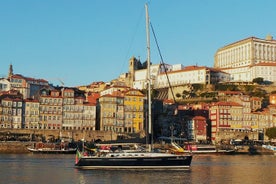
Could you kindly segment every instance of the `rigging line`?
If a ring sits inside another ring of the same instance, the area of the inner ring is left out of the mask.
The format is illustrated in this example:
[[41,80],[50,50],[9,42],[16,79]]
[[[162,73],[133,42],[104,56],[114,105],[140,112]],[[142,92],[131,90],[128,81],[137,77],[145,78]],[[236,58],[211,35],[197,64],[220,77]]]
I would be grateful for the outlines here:
[[159,45],[157,41],[157,40],[153,27],[152,23],[150,22],[151,29],[153,34],[154,38],[158,51],[159,55],[161,59],[161,66],[163,66],[166,76],[166,77],[168,81],[169,87],[173,97],[174,103],[176,103],[176,101],[174,93],[172,89],[172,88],[167,72],[164,61],[163,60],[163,59]]
[[133,44],[137,36],[138,28],[140,27],[143,16],[143,11],[145,10],[141,9],[140,15],[135,27],[135,31],[133,35],[132,36],[131,41],[130,39],[130,44],[126,53],[126,55],[123,63],[121,68],[121,72],[122,72],[125,65],[126,61],[129,61],[127,60],[131,58],[129,58],[128,59],[130,51],[132,48],[134,44]]

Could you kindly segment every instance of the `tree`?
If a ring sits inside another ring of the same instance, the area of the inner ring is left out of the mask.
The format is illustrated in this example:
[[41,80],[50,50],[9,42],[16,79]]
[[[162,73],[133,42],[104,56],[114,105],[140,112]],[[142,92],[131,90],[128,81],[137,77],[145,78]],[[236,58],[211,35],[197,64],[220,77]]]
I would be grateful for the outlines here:
[[264,80],[262,77],[257,77],[259,78],[254,78],[252,82],[255,83],[260,84],[258,85],[263,84]]
[[215,86],[215,90],[218,91],[238,91],[238,86],[233,84],[216,84]]
[[249,94],[252,96],[259,97],[263,97],[263,99],[266,95],[268,93],[264,90],[260,88],[256,88],[258,89],[255,89],[255,91],[253,91]]
[[269,139],[275,139],[276,137],[276,127],[270,127],[272,128],[267,128],[265,134]]
[[204,89],[204,85],[202,84],[192,84],[192,85],[194,92],[196,92],[200,90],[203,90]]
[[180,93],[176,93],[176,97],[179,98],[181,97],[181,94]]
[[253,91],[255,90],[255,86],[251,85],[248,85],[244,86],[244,91],[248,94]]
[[183,99],[187,99],[191,97],[190,94],[190,92],[186,90],[185,89],[182,93],[182,95]]

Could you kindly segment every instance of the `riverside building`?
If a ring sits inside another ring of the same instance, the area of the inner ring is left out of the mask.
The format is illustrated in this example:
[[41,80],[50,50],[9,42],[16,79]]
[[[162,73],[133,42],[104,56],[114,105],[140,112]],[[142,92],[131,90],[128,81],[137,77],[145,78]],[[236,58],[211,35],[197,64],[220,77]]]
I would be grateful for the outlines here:
[[138,133],[144,130],[144,100],[145,96],[138,90],[131,89],[126,91],[114,91],[110,94],[105,94],[99,98],[100,114],[100,130],[105,131],[115,132],[120,134],[121,133]]

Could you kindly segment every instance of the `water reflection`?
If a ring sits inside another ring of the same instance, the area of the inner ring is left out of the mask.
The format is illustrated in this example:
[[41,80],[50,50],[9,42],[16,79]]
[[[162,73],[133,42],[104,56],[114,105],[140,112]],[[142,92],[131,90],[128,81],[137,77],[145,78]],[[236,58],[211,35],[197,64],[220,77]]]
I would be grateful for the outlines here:
[[[228,156],[222,155],[224,156],[209,156],[205,157],[203,156],[199,156],[194,159],[194,164],[192,168],[191,183],[233,183],[237,184],[256,183],[272,183],[276,182],[275,174],[273,172],[276,168],[276,159],[273,155],[259,156],[238,155],[232,156]],[[198,177],[193,173],[201,173]]]
[[0,154],[0,170],[1,184],[4,180],[6,184],[16,183],[19,184],[38,184],[50,183],[57,184],[66,184],[70,183],[83,184],[114,183],[127,184],[131,183],[136,184],[170,183],[177,184],[183,183],[188,184],[198,184],[221,183],[225,184],[232,183],[238,184],[257,183],[276,183],[276,157],[271,155],[259,156],[237,155],[231,156],[223,155],[219,156],[215,155],[195,155],[190,169],[182,171],[160,170],[161,171],[139,170],[81,170],[74,168],[74,155],[42,155],[28,154],[18,155]]
[[[76,170],[79,174],[79,178],[82,184],[86,184],[91,183],[91,181],[95,181],[92,183],[110,183],[111,180],[113,184],[114,183],[126,184],[131,183],[135,184],[148,183],[180,183],[184,182],[186,178],[185,174],[188,174],[192,171],[188,170],[180,170],[174,171],[168,170],[170,171],[162,170],[155,171],[145,170],[91,170]],[[84,179],[89,178],[90,182]]]

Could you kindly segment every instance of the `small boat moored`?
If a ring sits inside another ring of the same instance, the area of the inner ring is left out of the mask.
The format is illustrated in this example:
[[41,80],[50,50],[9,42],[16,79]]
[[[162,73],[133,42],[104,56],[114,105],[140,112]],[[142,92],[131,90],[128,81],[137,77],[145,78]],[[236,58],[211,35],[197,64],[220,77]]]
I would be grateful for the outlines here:
[[185,152],[190,152],[194,154],[209,154],[214,153],[219,154],[217,153],[224,154],[231,154],[235,153],[235,150],[233,149],[223,149],[219,148],[214,145],[186,145]]
[[55,143],[34,143],[33,147],[29,147],[27,148],[30,152],[35,153],[55,154],[75,154],[77,149],[76,148],[72,148],[68,146],[68,144],[63,143],[59,144]]
[[262,145],[263,148],[276,152],[276,146],[270,145]]

